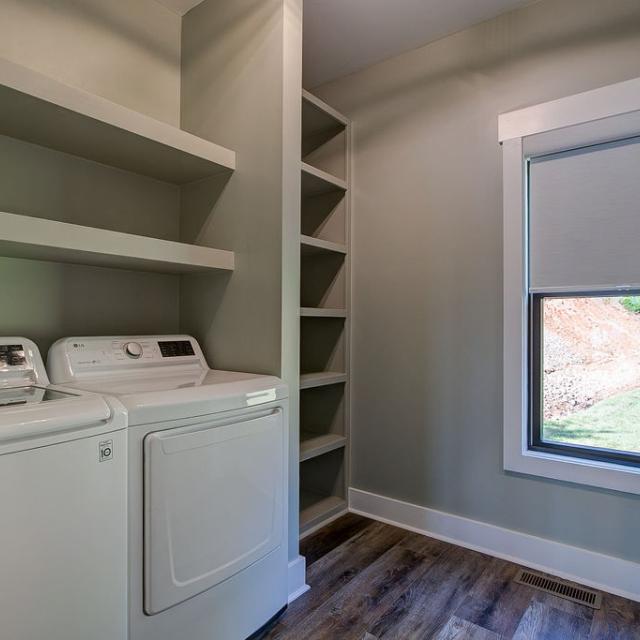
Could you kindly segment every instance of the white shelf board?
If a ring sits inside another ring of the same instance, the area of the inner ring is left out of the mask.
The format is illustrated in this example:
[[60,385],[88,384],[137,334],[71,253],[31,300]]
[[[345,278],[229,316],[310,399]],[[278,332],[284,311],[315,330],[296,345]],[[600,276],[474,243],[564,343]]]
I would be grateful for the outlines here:
[[300,494],[300,534],[302,535],[322,522],[338,514],[347,509],[347,503],[345,499],[338,496],[324,496],[308,491],[302,490]]
[[329,452],[346,446],[346,436],[335,434],[316,434],[302,431],[300,445],[300,462],[322,455]]
[[349,122],[347,118],[329,105],[306,90],[302,90],[302,134],[303,138],[312,137],[319,134],[336,132],[336,134],[345,129]]
[[348,187],[346,181],[330,174],[304,162],[301,162],[301,166],[302,178],[301,183],[302,191],[302,197],[305,198],[319,195],[336,191],[341,191],[346,192]]
[[347,248],[345,244],[341,244],[320,239],[309,236],[301,235],[300,239],[302,255],[313,255],[321,253],[330,253],[347,254]]
[[138,270],[171,273],[185,273],[198,271],[221,270],[234,270],[234,252],[106,230],[8,213],[0,212],[0,255],[11,257]]
[[333,372],[320,372],[316,373],[300,374],[300,389],[305,389],[336,384],[345,383],[347,379],[347,375],[345,373]]
[[219,173],[235,169],[235,152],[170,125],[75,87],[64,84],[54,79],[7,60],[0,59],[0,134],[26,141],[108,165],[149,176],[165,181],[181,184]]
[[303,317],[332,318],[347,318],[347,313],[345,309],[324,308],[306,307],[302,307],[300,310],[300,316]]

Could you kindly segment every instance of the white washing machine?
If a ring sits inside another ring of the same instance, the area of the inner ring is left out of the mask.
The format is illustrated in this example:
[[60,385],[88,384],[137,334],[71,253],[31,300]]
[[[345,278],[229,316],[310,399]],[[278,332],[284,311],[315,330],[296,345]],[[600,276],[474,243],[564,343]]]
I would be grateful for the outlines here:
[[127,571],[126,412],[119,403],[107,401],[99,395],[51,387],[38,349],[34,343],[22,337],[0,338],[0,638],[11,640],[125,640],[127,636]]
[[137,336],[129,337],[80,337],[61,339],[51,347],[47,366],[53,382],[117,397],[127,409],[129,418],[129,624],[130,640],[244,640],[272,620],[287,606],[286,480],[287,476],[287,389],[283,382],[276,377],[210,370],[196,340],[188,336]]

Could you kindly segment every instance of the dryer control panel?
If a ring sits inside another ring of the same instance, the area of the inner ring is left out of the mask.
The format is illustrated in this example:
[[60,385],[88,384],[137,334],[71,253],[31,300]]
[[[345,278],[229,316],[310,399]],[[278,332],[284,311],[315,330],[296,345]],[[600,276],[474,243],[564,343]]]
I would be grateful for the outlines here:
[[190,340],[172,340],[170,341],[158,341],[158,344],[162,357],[173,357],[194,356],[195,352],[192,344]]
[[173,372],[177,366],[200,370],[208,370],[208,365],[196,340],[189,336],[108,336],[106,337],[79,337],[65,338],[56,342],[50,349],[48,360],[49,370],[52,379],[59,383],[72,381],[79,375],[95,374],[100,375],[111,373],[122,375],[127,370],[148,369],[151,375],[154,371],[166,371],[169,366]]

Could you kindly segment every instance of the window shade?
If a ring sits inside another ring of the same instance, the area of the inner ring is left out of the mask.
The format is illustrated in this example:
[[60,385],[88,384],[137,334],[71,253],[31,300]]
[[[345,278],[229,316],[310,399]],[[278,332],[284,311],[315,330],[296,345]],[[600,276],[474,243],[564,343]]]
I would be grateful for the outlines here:
[[530,288],[537,289],[560,287],[582,287],[587,288],[640,284],[640,137],[531,159],[529,169],[529,266]]

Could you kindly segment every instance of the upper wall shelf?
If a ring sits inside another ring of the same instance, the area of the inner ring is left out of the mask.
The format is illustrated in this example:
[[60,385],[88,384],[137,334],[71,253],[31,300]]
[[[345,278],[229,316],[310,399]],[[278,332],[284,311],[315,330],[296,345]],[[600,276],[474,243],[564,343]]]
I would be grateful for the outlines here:
[[302,134],[303,138],[310,138],[325,133],[338,132],[344,129],[348,125],[348,120],[343,115],[321,100],[304,89],[302,95]]
[[105,164],[173,183],[180,184],[235,169],[235,152],[165,123],[80,89],[67,85],[20,65],[0,59],[0,134],[12,137]]
[[305,198],[332,192],[340,191],[345,192],[348,187],[346,181],[327,173],[302,161],[301,165],[302,177],[302,197]]
[[5,256],[59,262],[178,274],[200,271],[224,270],[229,271],[234,270],[234,252],[95,228],[8,213],[0,213],[0,255]]

